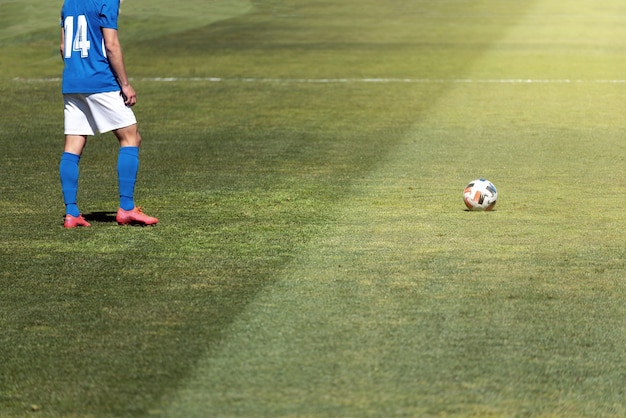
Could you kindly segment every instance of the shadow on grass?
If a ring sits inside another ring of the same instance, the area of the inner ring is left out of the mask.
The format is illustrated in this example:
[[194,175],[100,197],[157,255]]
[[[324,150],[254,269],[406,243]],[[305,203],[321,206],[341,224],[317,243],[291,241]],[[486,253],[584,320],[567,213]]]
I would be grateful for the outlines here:
[[83,215],[84,219],[90,222],[114,223],[116,223],[116,212],[109,212],[100,211],[88,213]]

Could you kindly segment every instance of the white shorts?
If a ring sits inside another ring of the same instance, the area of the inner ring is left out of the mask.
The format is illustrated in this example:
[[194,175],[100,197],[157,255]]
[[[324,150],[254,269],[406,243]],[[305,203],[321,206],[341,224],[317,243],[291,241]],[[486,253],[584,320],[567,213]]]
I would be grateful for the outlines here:
[[120,91],[111,92],[88,94],[64,94],[65,135],[93,135],[97,132],[103,133],[137,124],[134,113],[130,107],[126,106]]

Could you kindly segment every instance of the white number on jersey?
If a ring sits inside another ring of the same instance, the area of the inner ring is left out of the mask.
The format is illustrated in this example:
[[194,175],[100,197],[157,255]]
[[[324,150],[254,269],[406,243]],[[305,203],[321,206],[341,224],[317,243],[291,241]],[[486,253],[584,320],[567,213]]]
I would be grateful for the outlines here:
[[87,58],[89,54],[89,50],[91,47],[91,43],[88,38],[88,26],[86,16],[82,15],[77,17],[76,31],[74,32],[74,16],[67,16],[64,22],[65,36],[65,58],[71,58],[73,51],[80,51],[82,58]]

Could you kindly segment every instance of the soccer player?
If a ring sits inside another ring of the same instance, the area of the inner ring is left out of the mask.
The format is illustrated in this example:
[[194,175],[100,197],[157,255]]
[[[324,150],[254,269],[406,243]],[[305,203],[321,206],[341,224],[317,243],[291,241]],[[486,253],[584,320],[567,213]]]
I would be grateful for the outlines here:
[[77,196],[79,173],[79,161],[89,136],[112,131],[118,139],[120,145],[117,163],[117,168],[120,203],[116,218],[118,224],[155,225],[159,219],[148,216],[135,206],[134,193],[139,163],[139,148],[141,140],[132,106],[136,104],[137,96],[127,77],[117,29],[120,0],[65,0],[61,12],[61,37],[60,52],[64,62],[62,89],[64,100],[65,144],[60,163],[60,177],[66,211],[64,228],[87,227],[91,225],[82,217],[77,205]]

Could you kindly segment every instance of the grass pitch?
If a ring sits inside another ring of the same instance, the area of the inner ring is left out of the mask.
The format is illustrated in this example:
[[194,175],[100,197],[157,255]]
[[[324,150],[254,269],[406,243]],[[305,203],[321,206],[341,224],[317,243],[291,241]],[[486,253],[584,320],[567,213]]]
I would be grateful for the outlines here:
[[[62,146],[62,115],[59,76],[57,6],[5,0],[0,6],[0,141],[4,169],[0,173],[0,416],[161,416],[166,417],[245,416],[622,416],[626,414],[625,337],[624,187],[623,51],[625,5],[617,1],[546,2],[458,1],[452,2],[344,1],[340,3],[279,1],[188,2],[188,7],[171,16],[162,1],[126,0],[121,22],[128,68],[140,97],[136,111],[144,138],[136,199],[162,222],[155,228],[119,228],[112,219],[117,204],[115,171],[116,143],[110,134],[90,140],[81,163],[80,205],[94,227],[66,232],[62,227],[63,209],[57,170]],[[461,194],[466,182],[484,175],[497,185],[501,199],[492,213],[465,212]]]

